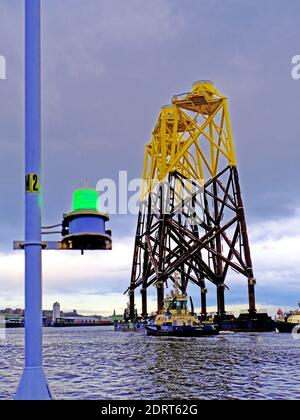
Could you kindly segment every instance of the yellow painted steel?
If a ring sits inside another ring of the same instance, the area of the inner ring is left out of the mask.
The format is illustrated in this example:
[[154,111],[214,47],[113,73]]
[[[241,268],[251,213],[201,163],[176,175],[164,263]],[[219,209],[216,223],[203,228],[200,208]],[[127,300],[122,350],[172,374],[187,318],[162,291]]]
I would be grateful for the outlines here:
[[144,163],[142,197],[142,201],[152,191],[159,182],[166,181],[169,173],[176,171],[187,178],[204,182],[214,177],[228,166],[236,166],[236,160],[228,107],[227,98],[220,93],[209,80],[194,83],[191,92],[174,97],[171,105],[162,107],[158,120],[152,134],[151,142],[146,147]]
[[[190,313],[187,307],[187,295],[179,292],[179,291],[176,287],[175,292],[173,290],[170,295],[167,296],[164,302],[164,307],[161,313],[159,313],[155,319],[155,324],[158,326],[183,326],[181,327],[190,326],[196,326],[200,324],[198,317],[194,314]],[[174,302],[176,302],[176,309],[171,307],[174,306]]]

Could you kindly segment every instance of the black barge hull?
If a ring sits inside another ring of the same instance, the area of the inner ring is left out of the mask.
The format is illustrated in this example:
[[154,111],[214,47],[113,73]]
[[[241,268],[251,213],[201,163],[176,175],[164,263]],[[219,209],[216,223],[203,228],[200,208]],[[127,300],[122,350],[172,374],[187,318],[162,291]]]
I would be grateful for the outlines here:
[[212,330],[198,329],[176,330],[171,330],[157,329],[149,327],[146,327],[147,335],[150,336],[172,337],[195,337],[214,336],[219,335],[219,330],[217,329]]
[[295,331],[295,332],[299,334],[300,332],[300,324],[284,322],[281,322],[279,321],[275,323],[276,329],[281,333],[293,333],[295,328],[296,329],[298,326],[298,331]]

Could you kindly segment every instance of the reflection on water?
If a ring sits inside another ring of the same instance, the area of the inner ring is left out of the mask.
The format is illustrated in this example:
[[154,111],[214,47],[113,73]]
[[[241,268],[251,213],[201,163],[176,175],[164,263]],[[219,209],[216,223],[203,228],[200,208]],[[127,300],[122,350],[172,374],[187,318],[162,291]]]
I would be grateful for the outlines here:
[[[299,399],[300,361],[299,354],[300,342],[293,340],[290,335],[265,334],[245,334],[215,337],[182,339],[178,338],[148,337],[141,334],[114,332],[106,328],[81,328],[77,329],[45,329],[45,366],[51,387],[56,399]],[[9,330],[5,341],[0,341],[0,399],[12,398],[16,390],[22,370],[23,344],[23,330]]]

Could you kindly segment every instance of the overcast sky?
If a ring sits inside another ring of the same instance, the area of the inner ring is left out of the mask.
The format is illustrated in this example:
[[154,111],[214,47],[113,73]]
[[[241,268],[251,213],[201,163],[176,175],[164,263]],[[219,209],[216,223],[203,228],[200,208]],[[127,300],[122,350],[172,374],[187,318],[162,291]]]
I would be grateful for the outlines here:
[[[243,192],[246,205],[256,273],[258,302],[262,305],[294,307],[300,296],[299,246],[300,242],[300,202],[299,193],[300,127],[299,120],[300,82],[291,77],[292,57],[300,53],[300,1],[293,0],[209,0],[42,0],[43,36],[43,224],[53,224],[61,221],[62,214],[70,209],[73,190],[82,185],[85,178],[94,186],[100,178],[117,179],[119,170],[127,170],[130,178],[140,176],[143,163],[144,147],[149,138],[161,106],[168,103],[174,94],[188,91],[195,80],[212,79],[220,91],[228,96]],[[0,168],[1,172],[0,195],[0,306],[23,306],[23,253],[12,252],[12,240],[23,238],[24,132],[24,0],[0,0],[0,52],[7,60],[7,80],[0,80]],[[50,307],[58,299],[65,310],[76,308],[83,311],[108,313],[115,309],[122,311],[127,299],[121,296],[129,281],[136,218],[129,216],[115,216],[110,220],[114,238],[114,249],[111,253],[89,254],[84,257],[60,253],[44,253],[44,307]],[[230,304],[242,306],[247,302],[246,283],[233,277],[227,299]],[[215,305],[215,295],[211,294],[209,304]]]

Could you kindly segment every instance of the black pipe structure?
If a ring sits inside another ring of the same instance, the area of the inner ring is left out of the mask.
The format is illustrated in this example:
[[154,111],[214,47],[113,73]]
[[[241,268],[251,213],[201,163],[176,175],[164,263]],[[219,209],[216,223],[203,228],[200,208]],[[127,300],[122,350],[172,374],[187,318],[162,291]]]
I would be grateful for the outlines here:
[[216,288],[218,318],[226,319],[226,294],[231,270],[246,279],[248,285],[249,307],[249,319],[256,317],[255,289],[256,281],[254,275],[245,214],[229,118],[227,99],[217,91],[210,81],[202,81],[194,84],[191,92],[174,98],[172,104],[163,108],[153,132],[151,142],[146,147],[145,163],[143,179],[144,183],[137,224],[131,280],[128,291],[130,299],[130,316],[132,320],[135,315],[135,291],[141,287],[143,317],[148,316],[147,291],[152,285],[157,291],[157,312],[163,309],[165,289],[169,281],[175,283],[174,277],[177,272],[180,276],[179,288],[184,294],[191,283],[200,288],[201,308],[201,315],[204,319],[207,315],[207,282],[214,284]]

